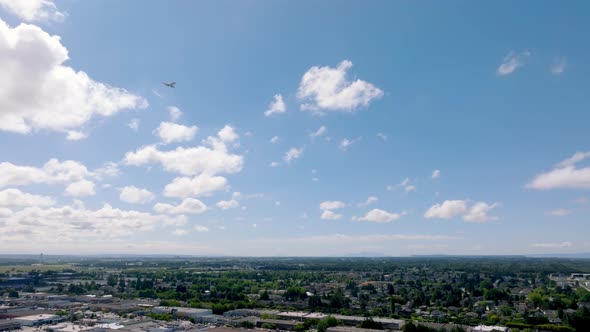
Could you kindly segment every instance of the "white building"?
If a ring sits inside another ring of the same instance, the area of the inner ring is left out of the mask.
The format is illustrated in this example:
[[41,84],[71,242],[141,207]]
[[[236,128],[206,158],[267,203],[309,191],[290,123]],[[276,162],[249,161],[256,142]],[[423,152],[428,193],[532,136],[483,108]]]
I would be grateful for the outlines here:
[[492,326],[480,325],[475,327],[474,327],[472,331],[475,332],[485,332],[498,331],[507,332],[509,328],[505,327],[497,326]]
[[19,322],[23,326],[38,326],[46,324],[53,324],[59,322],[63,320],[61,316],[49,314],[41,314],[39,315],[34,315],[19,317],[14,319],[14,321]]

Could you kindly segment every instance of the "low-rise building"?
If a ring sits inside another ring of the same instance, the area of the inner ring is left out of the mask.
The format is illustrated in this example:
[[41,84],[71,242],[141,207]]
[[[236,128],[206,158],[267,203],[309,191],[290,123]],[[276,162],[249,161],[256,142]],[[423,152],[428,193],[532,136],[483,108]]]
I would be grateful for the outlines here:
[[48,324],[52,324],[60,322],[63,320],[61,316],[50,314],[41,314],[37,315],[34,315],[18,317],[13,320],[20,323],[23,326],[38,326]]

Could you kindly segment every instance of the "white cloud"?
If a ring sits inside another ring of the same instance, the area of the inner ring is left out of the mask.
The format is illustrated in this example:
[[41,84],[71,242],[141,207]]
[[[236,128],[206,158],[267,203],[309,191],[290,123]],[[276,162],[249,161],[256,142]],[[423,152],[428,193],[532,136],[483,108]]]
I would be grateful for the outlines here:
[[181,110],[178,107],[174,106],[169,106],[167,109],[169,113],[170,118],[172,122],[176,122],[183,114]]
[[524,65],[524,62],[527,57],[531,55],[529,51],[525,51],[518,54],[511,52],[504,57],[502,64],[498,67],[497,72],[498,75],[503,76],[511,74],[517,70],[520,67]]
[[319,129],[309,135],[312,138],[318,137],[324,135],[326,133],[327,129],[325,126],[321,126]]
[[365,202],[358,204],[360,207],[367,206],[371,204],[376,203],[378,200],[378,198],[374,196],[369,196]]
[[406,194],[412,191],[416,191],[416,187],[415,186],[410,184],[410,180],[409,178],[405,178],[399,185],[401,188],[402,186]]
[[242,198],[242,194],[239,192],[233,192],[231,200],[222,200],[217,203],[216,206],[224,210],[226,210],[232,208],[236,208],[240,206],[240,204],[238,200]]
[[61,22],[65,18],[65,14],[59,11],[53,0],[0,0],[0,6],[7,10],[16,16],[28,22],[37,21],[56,21]]
[[404,191],[407,193],[412,191],[416,191],[416,187],[413,185],[406,185],[408,186],[404,187]]
[[97,179],[101,180],[105,177],[115,177],[119,175],[120,174],[120,170],[117,163],[111,162],[107,162],[103,164],[103,166],[94,170],[92,175],[94,175]]
[[138,188],[134,186],[126,186],[121,188],[119,197],[121,201],[128,203],[135,204],[144,204],[154,199],[154,194],[148,190],[142,188]]
[[267,117],[269,117],[273,115],[284,113],[286,112],[286,106],[281,95],[280,94],[276,94],[275,96],[274,94],[274,101],[270,103],[267,110],[263,114]]
[[[205,226],[199,225],[195,225],[193,229],[198,232],[208,232],[209,230],[209,228]],[[220,228],[221,230],[221,227]]]
[[178,147],[174,150],[166,151],[160,151],[155,145],[150,145],[142,147],[136,151],[126,153],[124,162],[128,165],[138,166],[156,162],[160,163],[166,171],[170,171],[179,173],[183,175],[195,175],[203,173],[211,174],[226,173],[237,173],[241,171],[243,164],[243,156],[228,153],[226,146],[222,143],[210,138],[212,148],[204,146],[199,146],[187,148],[182,147]]
[[367,107],[372,100],[379,98],[383,95],[383,91],[368,82],[358,79],[352,82],[347,80],[347,72],[352,66],[352,62],[344,60],[335,68],[327,66],[325,67],[319,67],[315,66],[309,69],[302,77],[297,93],[297,97],[304,102],[301,106],[301,109],[319,112],[324,111],[334,111],[353,112],[359,107]]
[[87,134],[84,133],[79,131],[71,130],[66,132],[68,133],[67,134],[66,139],[69,140],[80,140],[85,139],[88,137]]
[[393,213],[389,212],[379,209],[372,209],[363,217],[359,218],[359,220],[364,221],[380,223],[386,223],[399,219],[401,215],[397,213]]
[[140,120],[136,118],[133,118],[127,125],[128,127],[134,131],[138,131],[140,122]]
[[463,200],[447,200],[440,204],[436,204],[429,208],[426,212],[424,216],[426,218],[434,218],[449,219],[457,217],[465,214],[467,210],[467,202]]
[[51,159],[40,168],[28,166],[21,166],[6,162],[0,163],[0,187],[26,185],[36,183],[43,183],[47,184],[62,183],[77,181],[82,179],[91,174],[84,165],[76,161],[68,160],[62,162],[56,159]]
[[196,134],[198,130],[198,126],[192,126],[190,127],[170,122],[162,122],[159,126],[155,131],[155,132],[165,144],[169,144],[175,142],[184,142],[192,140]]
[[590,157],[590,151],[586,152],[577,152],[571,157],[557,164],[556,168],[561,168],[573,166],[577,163],[586,159]]
[[29,24],[22,24],[12,29],[0,19],[0,73],[0,90],[3,94],[0,98],[0,130],[23,134],[27,134],[39,130],[48,130],[67,133],[83,126],[95,116],[111,116],[123,110],[145,108],[148,104],[146,100],[123,89],[113,87],[93,80],[83,71],[76,72],[73,68],[63,65],[68,58],[68,50],[61,44],[59,36],[51,36],[40,28]]
[[185,198],[180,204],[175,206],[170,204],[160,203],[156,203],[154,206],[154,210],[160,213],[177,214],[199,214],[204,212],[207,210],[207,206],[201,201],[197,199],[191,198]]
[[236,200],[232,199],[230,200],[222,200],[218,202],[217,202],[216,206],[222,209],[223,210],[232,209],[230,208],[235,208],[239,207],[240,203]]
[[94,188],[95,184],[88,180],[79,180],[81,181],[74,182],[67,186],[65,190],[65,193],[70,196],[78,197],[89,196],[95,195],[95,191]]
[[208,196],[217,191],[225,189],[227,186],[227,179],[221,176],[211,176],[206,173],[204,173],[194,177],[178,177],[164,187],[164,196],[170,197],[185,198],[191,196]]
[[532,247],[539,248],[554,249],[561,248],[565,248],[572,247],[574,243],[567,241],[563,242],[559,242],[543,243],[538,243],[532,244]]
[[395,188],[391,185],[387,185],[386,188],[387,191],[391,191]]
[[490,204],[483,202],[477,202],[471,205],[466,200],[447,200],[442,203],[436,204],[429,208],[424,215],[425,218],[433,218],[450,219],[460,217],[462,217],[464,221],[471,222],[483,222],[497,219],[497,217],[487,215],[492,210],[500,205],[496,203]]
[[554,62],[551,67],[550,70],[553,75],[560,75],[564,73],[567,67],[567,60],[563,57],[559,57],[554,60]]
[[225,143],[229,143],[233,142],[239,138],[239,136],[235,131],[233,127],[229,125],[225,125],[218,133],[218,137]]
[[278,167],[280,165],[279,162],[272,162],[268,165],[271,167]]
[[274,144],[279,142],[280,141],[280,137],[278,136],[273,136],[270,140],[270,142]]
[[339,145],[340,150],[345,151],[347,151],[350,146],[360,141],[361,139],[361,137],[357,137],[357,138],[350,140],[347,138],[342,139]]
[[347,205],[346,204],[340,201],[325,201],[320,203],[320,209],[323,210],[334,210],[343,208]]
[[293,147],[286,152],[284,156],[284,160],[287,162],[297,159],[301,157],[303,153],[303,148],[297,148]]
[[561,217],[569,215],[573,212],[572,211],[567,209],[554,209],[556,210],[552,210],[545,213],[548,215],[557,217]]
[[337,220],[342,218],[342,215],[329,210],[324,210],[321,215],[320,218],[323,220]]
[[163,215],[152,215],[148,213],[131,210],[122,210],[114,208],[107,204],[97,210],[88,210],[78,203],[70,206],[49,207],[45,208],[39,207],[27,207],[4,217],[0,217],[0,240],[6,247],[11,242],[16,244],[25,241],[32,243],[42,243],[44,247],[50,243],[59,247],[66,245],[74,241],[81,241],[87,243],[92,240],[98,246],[103,240],[120,238],[126,236],[137,236],[137,233],[153,230],[156,226],[179,225],[186,223],[186,217],[180,216],[174,218]]
[[384,141],[387,141],[388,140],[388,136],[382,133],[377,133],[376,136]]
[[9,207],[22,206],[26,207],[33,206],[51,206],[55,204],[55,200],[52,198],[47,196],[43,196],[26,193],[14,188],[11,188],[0,191],[0,206],[5,207]]
[[432,179],[436,179],[439,178],[441,173],[440,174],[440,170],[437,169],[433,171],[431,177]]
[[483,222],[493,220],[497,220],[498,218],[494,216],[489,216],[488,213],[493,209],[500,205],[496,203],[490,204],[483,202],[477,202],[470,207],[467,213],[463,217],[464,220],[468,222]]
[[557,164],[553,170],[538,175],[525,186],[528,188],[540,190],[561,189],[590,189],[590,167],[585,167],[577,168],[576,164],[590,157],[590,151],[588,152],[578,152],[571,157]]
[[187,230],[183,229],[175,229],[173,233],[175,235],[181,236],[187,234],[188,232]]

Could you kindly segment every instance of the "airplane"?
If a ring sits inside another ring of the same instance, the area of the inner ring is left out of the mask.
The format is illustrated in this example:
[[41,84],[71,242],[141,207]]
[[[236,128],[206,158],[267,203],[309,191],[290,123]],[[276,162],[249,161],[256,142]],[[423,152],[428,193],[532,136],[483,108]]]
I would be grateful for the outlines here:
[[175,87],[176,82],[163,82],[161,83],[168,87],[172,88],[176,88]]

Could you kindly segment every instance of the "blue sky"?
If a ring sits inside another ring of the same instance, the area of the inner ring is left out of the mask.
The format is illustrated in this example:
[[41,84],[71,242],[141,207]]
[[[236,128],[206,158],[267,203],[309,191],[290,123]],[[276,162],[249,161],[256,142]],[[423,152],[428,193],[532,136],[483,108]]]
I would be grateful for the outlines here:
[[[0,73],[0,129],[0,251],[7,253],[148,253],[152,254],[337,256],[362,253],[391,255],[434,254],[518,254],[590,252],[590,149],[589,48],[585,41],[590,27],[587,3],[513,3],[353,1],[200,1],[36,1],[0,0]],[[160,82],[177,81],[175,89]]]

